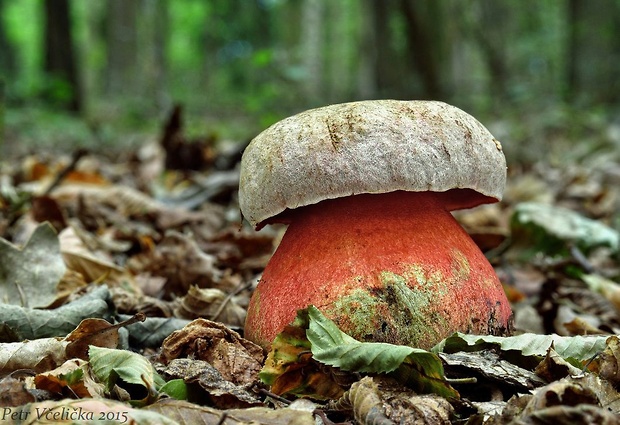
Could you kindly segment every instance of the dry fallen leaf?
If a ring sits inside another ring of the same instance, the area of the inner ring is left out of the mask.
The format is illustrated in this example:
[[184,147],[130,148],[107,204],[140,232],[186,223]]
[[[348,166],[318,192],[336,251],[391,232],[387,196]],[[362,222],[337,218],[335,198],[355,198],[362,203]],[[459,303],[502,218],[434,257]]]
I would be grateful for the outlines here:
[[172,333],[169,337],[165,339],[162,346],[161,359],[165,365],[174,359],[186,357],[207,361],[218,370],[225,379],[236,384],[247,385],[257,382],[264,357],[262,347],[240,337],[240,335],[221,324],[203,319],[196,319],[180,330]]
[[74,331],[65,338],[44,338],[28,341],[0,344],[0,376],[18,369],[28,369],[38,373],[54,369],[69,359],[74,357],[87,358],[86,351],[91,344],[112,348],[118,344],[118,337],[116,333],[119,327],[135,322],[138,318],[114,326],[101,319],[84,319]]
[[88,372],[88,362],[81,359],[71,359],[51,371],[41,373],[35,376],[34,381],[36,388],[41,390],[45,390],[67,398],[75,398],[73,397],[84,398],[93,397],[104,398],[104,388],[103,384],[95,382]]
[[[237,385],[224,378],[217,369],[207,362],[202,360],[188,359],[183,358],[171,360],[167,366],[159,371],[166,379],[182,379],[187,384],[193,384],[190,388],[190,399],[202,400],[206,398],[209,404],[219,408],[228,408],[258,406],[263,404],[256,396],[253,392],[248,389],[249,385]],[[197,387],[207,394],[199,394]]]
[[46,223],[38,225],[26,244],[23,248],[19,248],[0,237],[0,302],[33,308],[46,307],[53,303],[57,296],[57,287],[65,272],[65,266],[60,255],[58,238],[52,227]]
[[313,415],[309,412],[285,408],[276,410],[263,407],[258,407],[243,409],[220,410],[205,406],[178,400],[165,399],[144,408],[143,410],[157,412],[182,424],[233,425],[316,425]]
[[206,317],[212,320],[216,320],[229,326],[243,327],[245,320],[246,310],[237,303],[236,297],[227,296],[224,292],[216,288],[202,288],[192,285],[185,296],[180,300],[180,304],[174,313],[178,317],[188,319],[195,319],[201,317]]
[[104,255],[100,253],[93,253],[87,248],[77,234],[75,229],[71,227],[67,227],[59,235],[62,256],[68,268],[79,273],[91,282],[104,282],[110,285],[120,285],[127,289],[131,289],[137,294],[141,293],[131,274],[123,268],[118,266]]

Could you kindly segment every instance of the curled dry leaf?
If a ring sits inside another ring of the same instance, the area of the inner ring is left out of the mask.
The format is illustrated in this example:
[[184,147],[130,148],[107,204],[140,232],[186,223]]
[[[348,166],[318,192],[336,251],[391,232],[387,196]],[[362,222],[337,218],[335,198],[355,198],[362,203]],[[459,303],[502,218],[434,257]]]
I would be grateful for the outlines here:
[[87,248],[78,235],[73,227],[68,227],[59,234],[62,256],[68,268],[79,273],[91,282],[99,282],[103,281],[110,285],[121,285],[126,288],[131,288],[136,294],[140,294],[140,290],[135,283],[133,277],[128,271],[123,268],[118,266],[108,258],[106,254],[92,252]]
[[220,372],[225,379],[236,384],[247,385],[255,383],[258,379],[258,374],[261,368],[264,357],[262,347],[244,339],[237,333],[218,323],[203,319],[196,319],[180,330],[173,333],[163,341],[161,360],[165,365],[175,358],[190,357],[196,359],[207,361]]
[[379,393],[379,389],[377,384],[372,377],[365,377],[350,387],[336,403],[331,404],[329,407],[336,410],[352,410],[355,420],[364,425],[388,425],[394,423],[386,416],[384,405]]
[[361,424],[376,425],[398,424],[407,425],[450,425],[454,410],[453,406],[444,398],[434,394],[420,395],[400,384],[394,379],[382,377],[367,377],[355,383],[351,387],[338,401],[330,403],[328,407],[338,410],[352,410],[354,418]]
[[620,285],[613,281],[602,276],[594,274],[587,274],[580,277],[588,286],[591,290],[604,296],[609,301],[612,303],[616,311],[620,314]]
[[186,296],[183,297],[179,306],[175,311],[175,316],[187,319],[195,319],[201,317],[206,317],[212,320],[216,320],[230,326],[243,327],[247,310],[237,304],[236,297],[228,296],[220,289],[212,288],[202,288],[192,285],[189,290]]
[[525,416],[530,415],[534,412],[550,407],[563,405],[566,406],[574,406],[584,404],[598,405],[598,399],[593,391],[587,387],[571,381],[562,380],[551,383],[539,389],[534,393],[534,397],[529,401],[523,412]]
[[104,387],[102,384],[95,382],[88,372],[89,366],[85,360],[79,359],[72,359],[67,361],[57,368],[48,372],[41,373],[35,376],[34,382],[37,389],[44,390],[66,397],[71,398],[77,396],[81,398],[93,397],[104,398]]
[[[238,385],[225,379],[218,370],[206,361],[190,359],[174,359],[164,368],[159,371],[168,379],[182,379],[187,384],[196,384],[207,394],[207,398],[211,404],[219,408],[245,407],[262,405],[261,401],[251,392],[242,385]],[[196,398],[203,399],[203,395],[197,395],[195,388],[190,390]]]
[[589,369],[598,374],[602,378],[607,380],[617,386],[620,384],[620,339],[615,335],[608,338],[606,348],[589,364]]
[[577,375],[581,373],[580,369],[572,365],[557,354],[553,347],[550,347],[544,360],[537,365],[534,372],[540,377],[548,382],[552,382],[570,375]]
[[69,342],[66,349],[68,357],[87,359],[90,346],[113,348],[117,347],[119,340],[118,329],[145,320],[144,314],[139,313],[127,320],[113,325],[102,319],[86,319],[80,323],[80,325],[64,339]]

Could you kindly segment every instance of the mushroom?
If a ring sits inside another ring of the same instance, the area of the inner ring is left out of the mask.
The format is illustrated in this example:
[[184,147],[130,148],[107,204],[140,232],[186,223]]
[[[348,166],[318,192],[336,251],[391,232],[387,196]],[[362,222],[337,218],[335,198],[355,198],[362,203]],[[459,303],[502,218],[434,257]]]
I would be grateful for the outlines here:
[[456,331],[500,335],[508,333],[512,322],[511,308],[494,270],[484,255],[449,211],[500,201],[506,180],[506,165],[501,145],[479,121],[457,108],[438,101],[374,100],[333,105],[303,112],[274,124],[251,141],[242,157],[239,193],[241,213],[257,230],[270,223],[290,224],[280,243],[265,269],[250,302],[245,328],[247,338],[267,348],[278,333],[294,319],[297,310],[313,304],[338,325],[340,329],[359,340],[408,345],[427,349]]

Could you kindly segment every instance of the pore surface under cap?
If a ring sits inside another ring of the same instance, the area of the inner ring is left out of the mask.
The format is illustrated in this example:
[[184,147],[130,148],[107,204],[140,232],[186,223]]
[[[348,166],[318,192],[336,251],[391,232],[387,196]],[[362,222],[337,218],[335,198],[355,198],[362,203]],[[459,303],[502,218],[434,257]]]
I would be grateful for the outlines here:
[[[273,125],[254,138],[245,151],[242,158],[239,197],[240,208],[245,218],[254,226],[261,227],[262,223],[285,211],[331,199],[363,193],[385,193],[399,190],[419,192],[424,191],[446,192],[447,209],[465,208],[502,199],[506,177],[506,162],[500,144],[480,122],[460,109],[438,101],[413,101],[375,100],[332,105],[307,111],[285,119]],[[450,189],[470,189],[463,191],[454,191]]]

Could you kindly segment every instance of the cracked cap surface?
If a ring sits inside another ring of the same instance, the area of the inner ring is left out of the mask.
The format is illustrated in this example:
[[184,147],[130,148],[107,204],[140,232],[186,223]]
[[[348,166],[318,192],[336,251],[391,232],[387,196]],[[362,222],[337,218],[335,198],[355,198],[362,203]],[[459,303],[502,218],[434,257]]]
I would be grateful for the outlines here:
[[260,228],[267,222],[287,222],[287,211],[324,200],[364,193],[385,193],[399,190],[416,192],[427,191],[439,192],[448,210],[467,208],[500,200],[504,189],[506,178],[506,164],[501,145],[479,121],[458,108],[439,101],[417,101],[373,100],[332,105],[303,112],[276,123],[255,137],[247,147],[242,157],[239,193],[239,203],[243,215],[253,226]]

